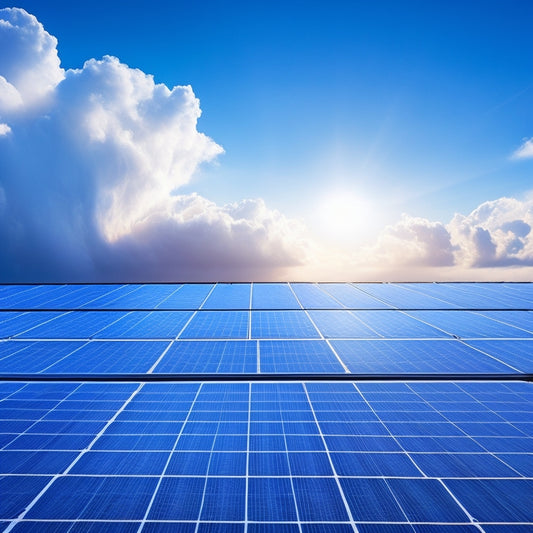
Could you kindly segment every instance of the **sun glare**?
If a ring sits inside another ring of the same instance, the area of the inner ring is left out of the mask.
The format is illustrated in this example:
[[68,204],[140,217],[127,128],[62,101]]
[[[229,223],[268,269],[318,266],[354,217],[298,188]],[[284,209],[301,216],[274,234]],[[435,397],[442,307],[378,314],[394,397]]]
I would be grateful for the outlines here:
[[346,243],[358,241],[364,236],[368,227],[373,219],[373,215],[371,207],[369,203],[361,197],[347,191],[336,191],[326,195],[321,202],[318,214],[319,229],[324,238],[341,243]]

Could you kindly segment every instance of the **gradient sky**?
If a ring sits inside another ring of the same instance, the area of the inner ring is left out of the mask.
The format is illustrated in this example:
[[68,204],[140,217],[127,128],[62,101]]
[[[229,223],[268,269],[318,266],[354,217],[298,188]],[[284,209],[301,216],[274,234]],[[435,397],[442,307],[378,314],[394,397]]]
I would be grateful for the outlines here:
[[[523,212],[531,214],[530,196],[533,184],[533,149],[526,146],[533,133],[533,49],[531,45],[533,3],[525,1],[393,1],[183,2],[97,1],[89,2],[20,0],[16,5],[33,14],[58,41],[58,53],[63,69],[81,69],[86,60],[111,54],[130,67],[153,75],[155,82],[169,86],[191,85],[203,111],[197,127],[225,150],[213,163],[203,164],[190,180],[179,188],[180,195],[195,192],[218,205],[260,197],[268,207],[305,224],[313,238],[347,246],[374,245],[386,225],[397,225],[403,214],[424,219],[430,224],[448,225],[456,213],[466,216],[485,202],[510,197],[522,203]],[[342,204],[345,197],[358,209]]]

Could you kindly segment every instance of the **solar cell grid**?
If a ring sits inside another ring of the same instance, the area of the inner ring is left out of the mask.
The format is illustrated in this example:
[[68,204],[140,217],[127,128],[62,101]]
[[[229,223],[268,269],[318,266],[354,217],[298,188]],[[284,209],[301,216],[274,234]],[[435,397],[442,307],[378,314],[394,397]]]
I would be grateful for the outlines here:
[[339,309],[343,308],[343,305],[331,295],[325,292],[324,289],[317,284],[305,283],[291,283],[291,287],[303,308],[308,309]]
[[269,283],[263,284],[255,284],[254,287],[252,301],[252,309],[301,309],[300,303],[290,285],[285,283],[279,283],[275,284]]
[[248,331],[249,313],[244,311],[203,311],[195,314],[180,335],[180,338],[195,339],[204,339],[208,338],[215,339],[222,339],[226,338],[233,339],[246,339],[248,336]]
[[[252,284],[210,284],[0,287],[0,304],[9,303],[0,314],[0,326],[11,323],[17,336],[32,327],[52,337],[0,340],[0,373],[10,379],[23,373],[22,382],[0,382],[0,528],[9,531],[210,531],[327,533],[349,531],[371,532],[518,531],[532,529],[533,388],[529,382],[493,381],[532,373],[528,312],[503,309],[531,309],[531,285],[484,285],[409,284],[400,286],[329,284]],[[26,302],[37,308],[84,304],[90,310],[51,314],[47,311],[8,312],[14,302]],[[456,332],[480,335],[461,342],[428,325],[426,313],[452,323]],[[358,381],[358,373],[378,373],[398,379],[392,374],[423,373],[425,381]],[[442,297],[451,306],[404,313],[390,306],[406,309]],[[472,381],[447,381],[450,374],[470,374]],[[489,302],[496,307],[474,313],[450,308],[474,309]],[[49,375],[69,381],[36,382]],[[137,374],[131,384],[113,381]],[[361,325],[374,336],[360,338]],[[72,340],[83,334],[103,339]],[[491,381],[476,381],[477,374],[488,375]],[[402,304],[400,295],[409,293],[411,298]],[[516,329],[520,336],[501,337]],[[95,383],[85,381],[98,373]],[[289,307],[302,302],[304,309]]]
[[251,284],[217,284],[205,302],[202,307],[205,309],[248,309],[250,304]]
[[387,303],[376,298],[352,285],[341,283],[322,283],[324,284],[319,284],[320,288],[337,300],[343,307],[351,309],[389,309],[393,307]]

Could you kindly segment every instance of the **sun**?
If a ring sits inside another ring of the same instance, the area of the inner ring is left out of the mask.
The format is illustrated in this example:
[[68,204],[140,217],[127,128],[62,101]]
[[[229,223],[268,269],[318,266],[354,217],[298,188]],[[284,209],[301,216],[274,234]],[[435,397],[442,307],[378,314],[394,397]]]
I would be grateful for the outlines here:
[[368,228],[372,223],[374,214],[370,203],[362,197],[348,191],[341,190],[328,193],[321,200],[317,215],[318,215],[319,231],[324,238],[340,243],[347,243],[359,241],[365,234]]

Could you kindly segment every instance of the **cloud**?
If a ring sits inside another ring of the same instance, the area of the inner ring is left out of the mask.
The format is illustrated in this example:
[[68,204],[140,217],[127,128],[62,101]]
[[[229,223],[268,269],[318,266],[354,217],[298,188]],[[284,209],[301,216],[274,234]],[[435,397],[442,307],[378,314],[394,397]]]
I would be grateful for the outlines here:
[[7,281],[68,281],[224,279],[270,278],[285,268],[301,264],[309,250],[300,225],[265,206],[261,200],[248,200],[221,207],[197,195],[176,195],[180,187],[189,183],[200,166],[213,160],[224,150],[196,128],[201,109],[190,85],[170,88],[154,82],[154,78],[111,57],[88,60],[81,69],[63,71],[60,65],[56,39],[47,33],[37,19],[20,9],[1,9],[0,18],[0,158],[3,168],[0,180],[0,279]]
[[23,106],[27,108],[40,103],[50,97],[57,85],[64,78],[64,71],[60,66],[60,62],[57,52],[57,40],[47,32],[35,17],[20,9],[8,9],[0,10],[0,51],[0,79],[0,112],[19,109]]
[[514,152],[512,157],[515,159],[520,159],[533,158],[533,138],[524,140],[521,146]]
[[531,230],[533,226],[533,196],[522,200],[511,198],[502,198],[484,203],[467,216],[456,214],[448,226],[453,241],[460,247],[456,259],[459,264],[477,267],[533,266],[533,234]]
[[444,225],[439,222],[431,222],[427,219],[411,217],[407,215],[403,215],[401,220],[395,225],[386,227],[379,237],[375,246],[367,250],[366,259],[378,263],[393,261],[396,265],[429,267],[438,266],[449,266],[454,264],[454,254],[455,248],[451,242],[451,237]]
[[443,273],[456,279],[463,277],[467,271],[469,277],[479,276],[480,269],[495,269],[513,267],[533,267],[533,195],[522,200],[511,198],[503,198],[483,203],[468,215],[456,214],[448,224],[408,216],[404,215],[398,223],[384,229],[374,246],[367,248],[359,257],[358,263],[361,268],[367,265],[386,273],[394,272],[397,279],[409,279],[414,274],[416,279],[436,279],[441,277]]

